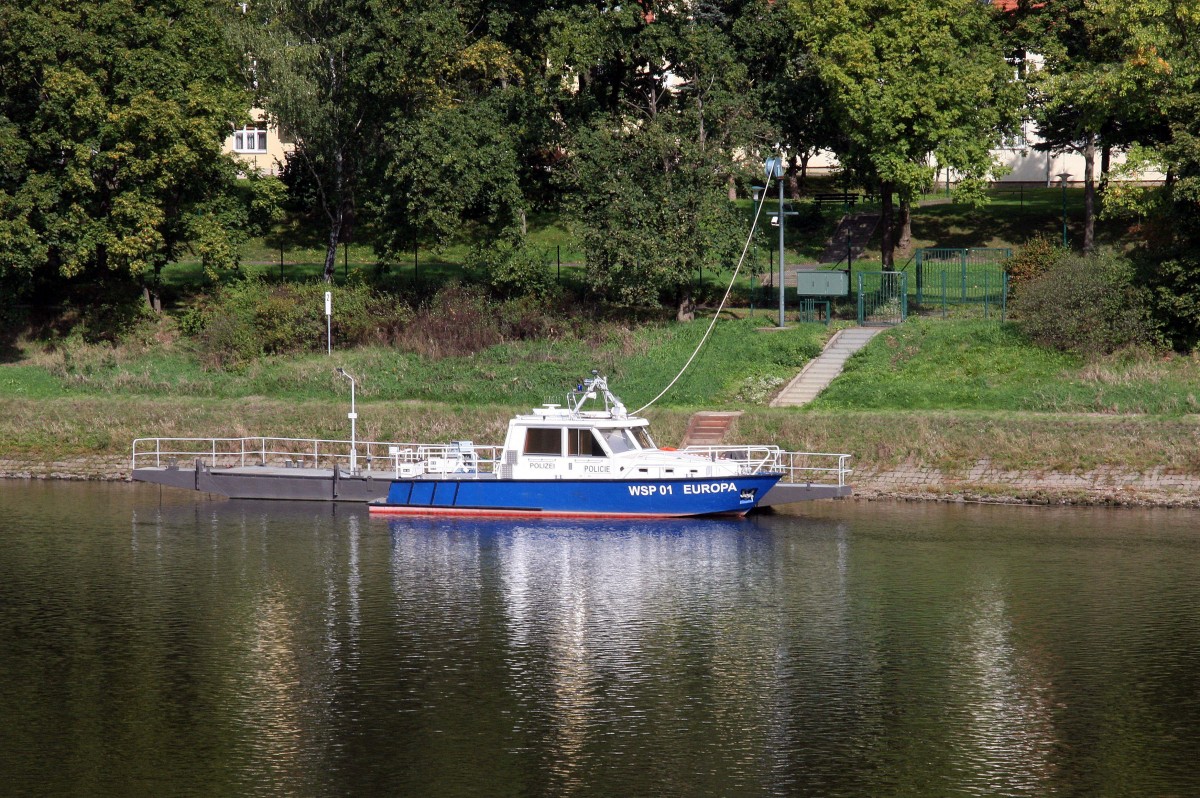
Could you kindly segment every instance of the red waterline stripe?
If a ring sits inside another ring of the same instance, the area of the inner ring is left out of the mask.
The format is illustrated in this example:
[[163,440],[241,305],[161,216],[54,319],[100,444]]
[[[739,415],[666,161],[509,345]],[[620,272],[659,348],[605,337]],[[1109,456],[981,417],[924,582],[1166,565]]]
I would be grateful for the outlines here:
[[[611,518],[622,519],[649,519],[690,517],[685,514],[602,513],[555,511],[542,511],[417,507],[369,506],[369,514],[384,516],[446,516],[469,517],[526,518],[568,518],[601,519]],[[744,515],[744,512],[730,511],[724,515]]]

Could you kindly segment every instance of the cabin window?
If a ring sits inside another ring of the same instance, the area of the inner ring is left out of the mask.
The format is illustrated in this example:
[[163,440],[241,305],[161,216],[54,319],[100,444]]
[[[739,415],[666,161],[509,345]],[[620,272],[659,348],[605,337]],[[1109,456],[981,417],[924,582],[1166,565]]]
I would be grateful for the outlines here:
[[569,456],[583,456],[602,457],[607,455],[591,429],[567,429],[568,452]]
[[641,449],[648,450],[657,448],[649,435],[647,428],[643,427],[639,427],[632,430],[634,436]]
[[609,448],[615,455],[626,451],[630,451],[636,448],[631,437],[627,431],[622,429],[611,429],[603,432],[603,437]]
[[527,428],[524,453],[528,455],[545,455],[562,456],[562,442],[561,429],[557,428]]

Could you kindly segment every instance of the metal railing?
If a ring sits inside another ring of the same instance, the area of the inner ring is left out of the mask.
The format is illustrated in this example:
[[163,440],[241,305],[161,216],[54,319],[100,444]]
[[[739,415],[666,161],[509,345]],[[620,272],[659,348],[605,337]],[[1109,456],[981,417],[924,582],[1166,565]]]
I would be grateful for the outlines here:
[[[189,468],[197,459],[209,467],[271,466],[289,468],[343,468],[349,473],[351,459],[351,441],[337,440],[258,437],[228,438],[135,438],[132,448],[132,469],[177,465]],[[493,473],[501,460],[502,447],[459,442],[439,445],[367,441],[356,441],[358,473],[384,473],[400,477],[405,466],[421,464],[438,473]],[[851,454],[790,452],[775,446],[744,445],[740,446],[689,446],[680,451],[725,463],[736,462],[742,474],[752,474],[765,471],[782,472],[784,483],[829,483],[833,478],[840,487],[852,471],[847,464]]]
[[[189,466],[197,460],[209,467],[271,466],[289,468],[345,468],[348,473],[352,459],[352,442],[344,440],[245,437],[239,438],[135,438],[132,447],[132,469],[178,465]],[[501,446],[477,446],[465,442],[436,445],[358,440],[354,444],[359,473],[390,472],[399,475],[402,465],[440,459],[445,464],[457,463],[476,472],[491,472],[498,461]]]
[[706,456],[714,460],[739,462],[742,474],[751,474],[767,471],[783,472],[782,482],[792,484],[828,484],[830,478],[836,479],[836,484],[840,487],[846,485],[846,478],[853,470],[847,466],[852,455],[840,453],[798,452],[786,451],[774,446],[690,446],[680,450],[686,453]]

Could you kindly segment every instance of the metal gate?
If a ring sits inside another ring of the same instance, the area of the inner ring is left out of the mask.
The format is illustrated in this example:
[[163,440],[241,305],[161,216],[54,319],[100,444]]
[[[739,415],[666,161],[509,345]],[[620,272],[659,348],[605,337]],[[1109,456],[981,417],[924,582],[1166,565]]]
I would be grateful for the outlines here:
[[902,323],[907,317],[908,307],[907,284],[907,272],[857,272],[858,325],[892,325]]

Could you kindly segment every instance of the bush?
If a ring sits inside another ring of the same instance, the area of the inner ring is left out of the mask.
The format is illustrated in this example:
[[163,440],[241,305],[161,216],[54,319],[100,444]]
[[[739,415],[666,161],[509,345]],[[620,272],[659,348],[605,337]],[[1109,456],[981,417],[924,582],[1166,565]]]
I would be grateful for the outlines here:
[[1089,256],[1067,256],[1048,266],[1042,274],[1030,278],[1014,296],[1012,307],[1014,318],[1032,341],[1041,346],[1091,357],[1110,353],[1131,345],[1153,345],[1158,343],[1157,328],[1151,317],[1149,292],[1136,284],[1134,266],[1123,256],[1110,252]]
[[411,308],[393,297],[356,282],[332,287],[324,283],[270,283],[260,280],[243,280],[220,287],[214,295],[201,297],[185,313],[180,323],[181,330],[194,338],[202,363],[208,367],[237,368],[262,355],[322,350],[326,345],[326,321],[324,313],[324,292],[330,289],[334,295],[332,337],[341,345],[356,345],[394,340],[412,317]]
[[1039,234],[1026,241],[1008,261],[1005,265],[1012,286],[1017,286],[1046,273],[1051,268],[1069,254],[1068,250],[1064,250],[1059,244],[1043,234]]
[[546,301],[527,296],[499,303],[489,300],[480,287],[455,284],[442,289],[425,305],[418,310],[412,321],[398,337],[398,343],[405,350],[431,358],[470,355],[506,341],[558,338],[566,331],[567,325]]
[[466,258],[464,268],[472,278],[487,285],[498,297],[543,296],[549,295],[554,287],[548,252],[529,246],[528,241],[520,236],[506,235],[473,247]]

